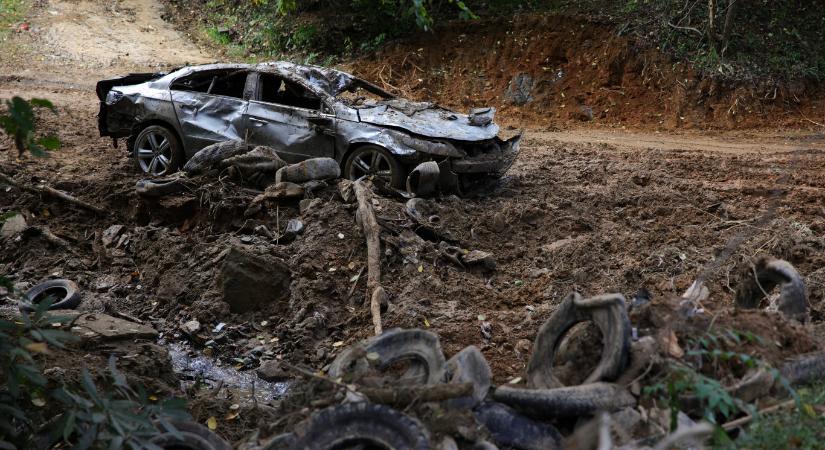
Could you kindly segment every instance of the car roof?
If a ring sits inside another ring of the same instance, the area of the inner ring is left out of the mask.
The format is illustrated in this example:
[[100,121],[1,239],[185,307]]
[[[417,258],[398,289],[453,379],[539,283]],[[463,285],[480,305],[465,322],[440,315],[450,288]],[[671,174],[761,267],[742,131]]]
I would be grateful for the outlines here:
[[218,63],[186,67],[192,72],[196,72],[226,69],[246,69],[276,74],[286,79],[315,88],[331,96],[335,96],[347,88],[356,78],[350,74],[334,69],[318,66],[297,64],[285,61],[275,61],[255,64],[225,63]]

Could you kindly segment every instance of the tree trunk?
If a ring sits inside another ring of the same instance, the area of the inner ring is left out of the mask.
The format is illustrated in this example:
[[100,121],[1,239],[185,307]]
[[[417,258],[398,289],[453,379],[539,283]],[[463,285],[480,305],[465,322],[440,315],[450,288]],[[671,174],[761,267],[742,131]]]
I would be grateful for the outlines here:
[[721,51],[723,55],[727,48],[729,41],[730,35],[732,31],[732,24],[738,0],[729,0],[724,22],[720,45]]

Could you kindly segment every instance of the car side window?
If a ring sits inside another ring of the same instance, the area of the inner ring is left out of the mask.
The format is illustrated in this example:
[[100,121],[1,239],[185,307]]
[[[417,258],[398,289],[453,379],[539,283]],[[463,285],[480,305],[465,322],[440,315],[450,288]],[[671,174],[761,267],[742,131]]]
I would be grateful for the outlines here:
[[282,78],[270,73],[260,73],[257,99],[263,102],[271,103],[285,106],[316,110],[320,110],[322,105],[321,99],[316,95],[302,86],[291,81]]
[[177,80],[169,87],[173,90],[179,90],[197,92],[213,95],[218,95],[239,98],[244,98],[244,88],[248,72],[249,71],[243,70],[230,69],[226,70],[203,72],[198,72]]

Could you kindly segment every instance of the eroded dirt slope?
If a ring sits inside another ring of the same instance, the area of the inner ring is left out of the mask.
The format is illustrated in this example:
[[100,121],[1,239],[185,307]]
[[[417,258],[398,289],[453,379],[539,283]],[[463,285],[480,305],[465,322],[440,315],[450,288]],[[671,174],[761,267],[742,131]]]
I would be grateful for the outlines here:
[[687,64],[671,60],[653,48],[639,48],[612,26],[584,18],[542,14],[524,14],[507,21],[455,22],[443,25],[436,33],[428,33],[394,43],[350,65],[352,69],[386,88],[411,97],[430,99],[460,109],[490,105],[499,107],[505,122],[518,126],[529,124],[540,127],[571,126],[585,121],[603,125],[669,130],[689,128],[708,129],[733,129],[788,126],[808,128],[817,127],[811,121],[822,123],[825,106],[822,89],[800,83],[777,88],[750,83],[729,83],[701,77]]

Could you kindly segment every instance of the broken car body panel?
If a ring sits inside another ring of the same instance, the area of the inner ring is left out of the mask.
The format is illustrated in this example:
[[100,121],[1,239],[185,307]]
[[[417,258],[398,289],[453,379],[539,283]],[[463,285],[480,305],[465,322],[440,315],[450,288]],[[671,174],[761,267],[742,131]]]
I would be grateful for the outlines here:
[[[497,138],[499,127],[493,122],[494,108],[473,109],[469,114],[460,114],[434,104],[400,99],[368,82],[338,70],[280,62],[258,64],[215,64],[187,67],[169,73],[135,74],[99,82],[96,90],[101,102],[99,125],[101,135],[116,138],[135,136],[142,128],[151,124],[164,124],[177,133],[187,158],[206,146],[223,140],[245,140],[250,143],[272,146],[288,163],[314,157],[334,157],[342,166],[350,151],[361,145],[372,144],[384,148],[409,168],[425,161],[434,160],[448,173],[501,175],[509,168],[518,153],[520,136],[506,141]],[[359,89],[379,98],[373,101],[360,97],[350,101],[346,96]]]

